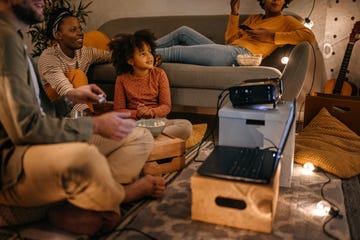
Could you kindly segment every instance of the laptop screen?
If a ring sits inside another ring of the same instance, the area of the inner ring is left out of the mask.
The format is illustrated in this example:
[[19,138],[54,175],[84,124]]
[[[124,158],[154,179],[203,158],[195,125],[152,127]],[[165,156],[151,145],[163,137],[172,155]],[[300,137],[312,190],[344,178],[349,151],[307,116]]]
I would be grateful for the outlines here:
[[275,160],[274,168],[276,168],[281,157],[287,141],[287,139],[290,133],[291,128],[292,128],[295,117],[295,108],[296,103],[297,102],[293,101],[290,106],[290,109],[288,118],[281,136],[279,146],[278,144],[278,149],[276,153]]

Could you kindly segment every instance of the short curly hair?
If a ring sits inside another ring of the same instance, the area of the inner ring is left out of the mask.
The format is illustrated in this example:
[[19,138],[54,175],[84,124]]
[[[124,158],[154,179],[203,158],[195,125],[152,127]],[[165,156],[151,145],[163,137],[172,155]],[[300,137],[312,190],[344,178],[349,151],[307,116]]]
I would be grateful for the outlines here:
[[[285,4],[283,5],[283,9],[286,8],[287,8],[291,1],[292,3],[292,0],[285,0]],[[263,8],[264,10],[264,5],[265,5],[263,1],[264,0],[258,0],[259,3],[262,9]]]
[[116,35],[114,39],[109,43],[109,48],[112,52],[112,61],[118,75],[129,72],[132,73],[134,68],[130,65],[126,62],[133,57],[136,48],[142,50],[145,44],[149,46],[153,56],[155,56],[155,52],[156,46],[155,41],[155,37],[153,33],[146,29],[143,29],[138,31],[133,34],[120,34]]

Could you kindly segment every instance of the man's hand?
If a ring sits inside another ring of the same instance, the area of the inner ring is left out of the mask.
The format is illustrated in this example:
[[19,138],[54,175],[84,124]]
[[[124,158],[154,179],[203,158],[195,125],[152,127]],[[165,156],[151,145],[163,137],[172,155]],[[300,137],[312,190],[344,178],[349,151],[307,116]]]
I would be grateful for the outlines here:
[[136,126],[135,121],[129,118],[131,113],[109,112],[98,116],[93,117],[93,130],[94,134],[98,134],[106,138],[119,141],[126,137],[127,135],[131,133]]
[[231,0],[230,2],[231,10],[231,14],[234,15],[238,15],[240,4],[240,0]]
[[75,88],[71,90],[66,94],[67,98],[75,104],[82,103],[98,103],[102,97],[101,93],[104,96],[106,96],[102,89],[97,86],[98,85],[93,84],[89,84],[87,85],[81,86],[77,88]]
[[254,39],[263,42],[274,43],[274,38],[275,34],[265,29],[255,29],[253,30],[248,30],[246,31],[248,35],[249,35]]

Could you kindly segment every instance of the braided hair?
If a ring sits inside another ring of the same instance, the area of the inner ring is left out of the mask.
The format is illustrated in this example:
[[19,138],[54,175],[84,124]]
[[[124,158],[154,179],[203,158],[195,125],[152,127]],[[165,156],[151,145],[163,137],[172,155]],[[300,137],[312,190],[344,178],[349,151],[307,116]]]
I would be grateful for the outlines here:
[[155,57],[155,52],[156,46],[155,41],[155,37],[153,33],[146,29],[145,29],[134,32],[134,34],[122,34],[116,35],[114,39],[109,43],[109,48],[112,52],[112,61],[118,75],[125,73],[133,73],[133,68],[128,62],[129,59],[133,58],[134,53],[136,48],[143,51],[144,45],[148,45],[150,49],[153,56]]
[[[285,0],[285,4],[283,5],[283,9],[288,7],[288,6],[292,0]],[[265,3],[264,5],[264,0],[258,0],[259,3],[262,9],[264,9],[264,7]]]
[[51,12],[49,14],[49,18],[46,25],[46,36],[51,40],[55,40],[55,32],[58,31],[60,26],[65,18],[70,17],[76,17],[72,11],[70,9],[66,8],[56,8]]

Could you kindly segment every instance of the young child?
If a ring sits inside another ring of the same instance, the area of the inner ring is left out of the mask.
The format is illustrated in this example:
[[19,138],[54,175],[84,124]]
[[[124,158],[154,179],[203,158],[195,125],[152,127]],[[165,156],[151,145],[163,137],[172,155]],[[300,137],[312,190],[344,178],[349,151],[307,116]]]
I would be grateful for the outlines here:
[[[130,112],[133,119],[165,118],[171,112],[171,100],[169,83],[166,73],[160,68],[154,67],[155,45],[155,38],[153,34],[147,30],[139,30],[133,34],[121,35],[117,37],[110,42],[109,46],[112,51],[112,59],[118,76],[116,80],[114,96],[114,110],[121,112]],[[168,119],[165,127],[163,131],[166,134],[186,140],[191,135],[192,129],[192,125],[190,121],[183,119]]]

